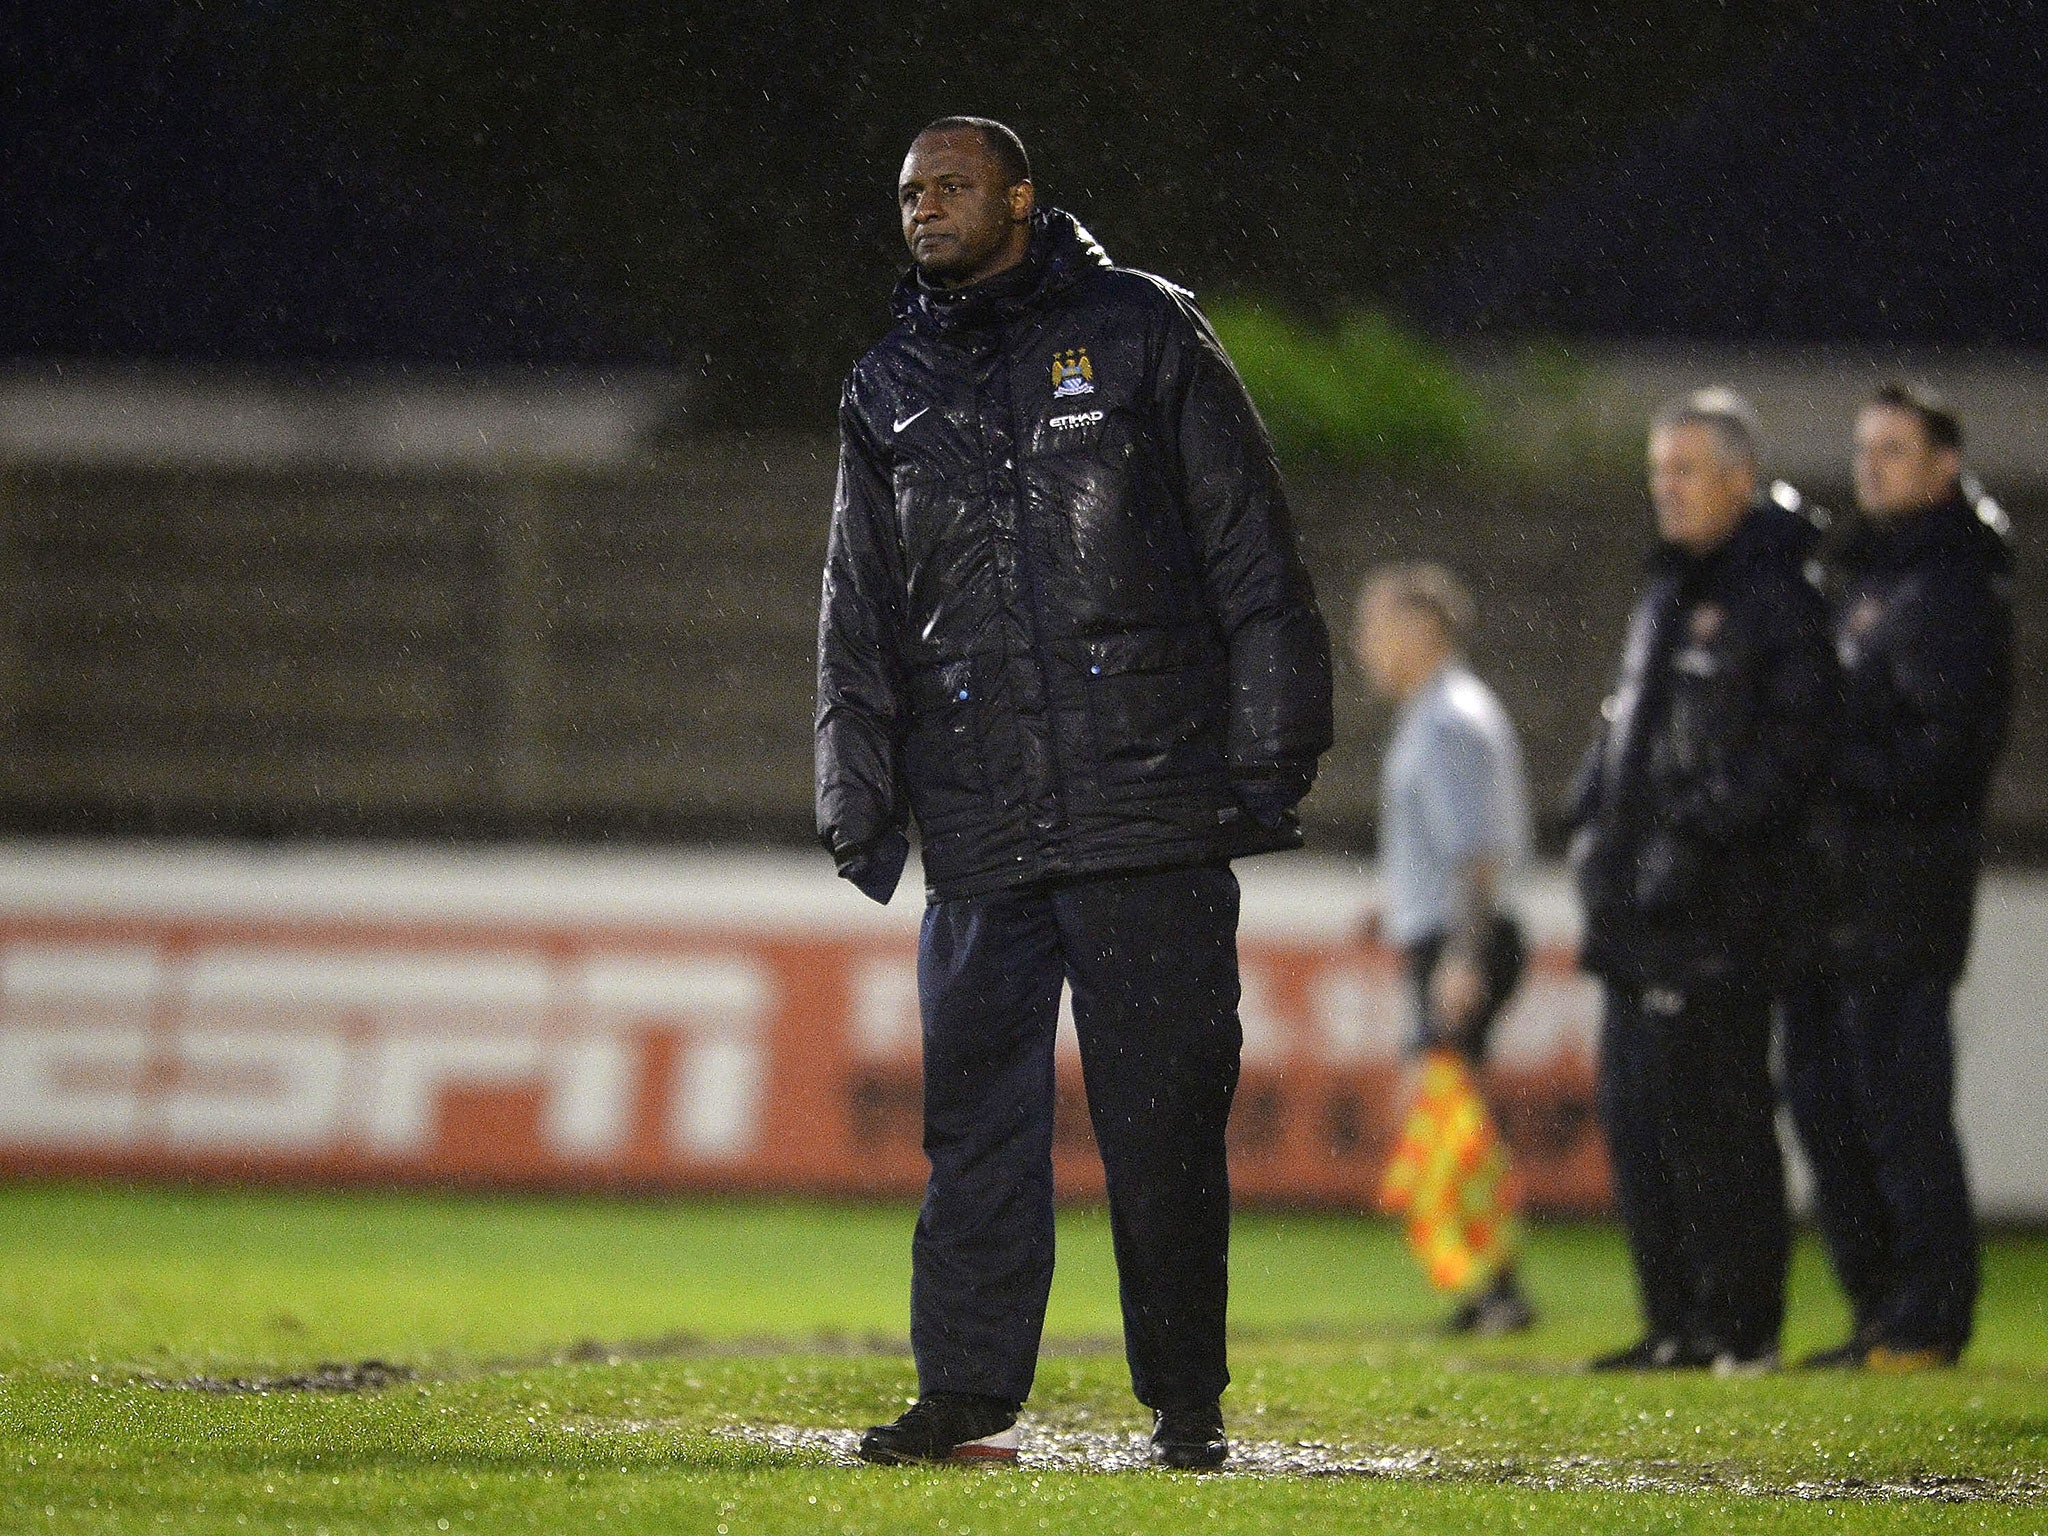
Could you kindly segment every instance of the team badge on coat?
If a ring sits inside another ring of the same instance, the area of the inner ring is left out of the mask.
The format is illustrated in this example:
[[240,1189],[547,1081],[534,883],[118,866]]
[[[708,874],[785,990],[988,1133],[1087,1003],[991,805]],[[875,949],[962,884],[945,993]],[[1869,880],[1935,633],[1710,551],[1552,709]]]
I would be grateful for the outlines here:
[[1085,347],[1055,352],[1052,363],[1052,394],[1055,399],[1066,399],[1094,392],[1092,363]]

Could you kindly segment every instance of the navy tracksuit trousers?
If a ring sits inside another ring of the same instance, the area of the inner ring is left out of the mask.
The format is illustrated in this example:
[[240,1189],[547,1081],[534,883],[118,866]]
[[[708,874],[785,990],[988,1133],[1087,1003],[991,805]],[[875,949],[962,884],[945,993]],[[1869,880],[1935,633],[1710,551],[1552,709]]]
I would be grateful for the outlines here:
[[921,1392],[970,1391],[1022,1403],[1031,1390],[1055,1256],[1052,1167],[1055,1031],[1061,982],[1070,984],[1091,1121],[1105,1170],[1129,1364],[1137,1399],[1152,1407],[1206,1404],[1224,1390],[1229,1202],[1224,1133],[1239,1071],[1238,885],[1226,864],[1077,879],[930,905],[918,952],[924,1054],[925,1148],[932,1169],[913,1244],[912,1338]]
[[1597,1086],[1598,1109],[1610,1152],[1617,1204],[1625,1226],[1649,1332],[1755,1357],[1776,1348],[1783,1316],[1790,1238],[1768,1060],[1771,1025],[1770,999],[1749,987],[1725,985],[1688,989],[1608,984]]
[[1814,1178],[1817,1221],[1835,1271],[1852,1304],[1859,1333],[1893,1347],[1960,1350],[1968,1343],[1979,1279],[1978,1248],[1962,1155],[1952,1119],[1953,1061],[1950,978],[1929,975],[1839,981],[1786,1000],[1784,1043],[1787,1097]]

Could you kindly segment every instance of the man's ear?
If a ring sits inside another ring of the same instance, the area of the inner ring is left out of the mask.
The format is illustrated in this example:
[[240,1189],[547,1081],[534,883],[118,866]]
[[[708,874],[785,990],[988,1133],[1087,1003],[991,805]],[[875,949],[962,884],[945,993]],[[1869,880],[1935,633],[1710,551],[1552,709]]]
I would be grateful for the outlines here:
[[1008,189],[1012,221],[1021,222],[1030,217],[1035,208],[1035,187],[1031,181],[1025,180],[1014,184]]

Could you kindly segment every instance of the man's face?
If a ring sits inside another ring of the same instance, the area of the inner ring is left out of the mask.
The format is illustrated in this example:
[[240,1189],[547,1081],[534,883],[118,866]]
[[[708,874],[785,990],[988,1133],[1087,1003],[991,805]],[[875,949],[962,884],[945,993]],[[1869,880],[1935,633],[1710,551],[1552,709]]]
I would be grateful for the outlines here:
[[1888,405],[1870,405],[1859,413],[1854,428],[1852,469],[1857,506],[1867,515],[1880,522],[1910,516],[1940,501],[1948,494],[1960,471],[1959,456],[1954,450],[1934,447],[1928,440],[1924,425],[1915,413]]
[[915,265],[925,280],[937,287],[965,287],[1021,262],[1028,243],[1028,221],[1034,204],[1030,182],[1006,185],[999,165],[980,134],[968,128],[923,134],[914,140],[899,177],[898,199],[903,232]]
[[1731,460],[1710,428],[1691,422],[1656,429],[1651,435],[1647,458],[1649,491],[1660,536],[1695,554],[1708,554],[1727,540],[1748,510],[1755,488],[1754,468],[1738,459]]

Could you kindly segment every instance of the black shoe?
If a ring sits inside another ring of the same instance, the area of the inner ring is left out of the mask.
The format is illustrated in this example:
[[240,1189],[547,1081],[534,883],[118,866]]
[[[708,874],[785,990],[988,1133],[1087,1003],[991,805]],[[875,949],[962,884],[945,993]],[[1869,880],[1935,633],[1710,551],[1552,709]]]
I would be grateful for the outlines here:
[[1220,1404],[1214,1401],[1197,1407],[1155,1409],[1155,1424],[1151,1439],[1154,1459],[1164,1466],[1179,1470],[1210,1470],[1220,1467],[1228,1456],[1228,1442],[1225,1435]]
[[1812,1352],[1798,1361],[1798,1368],[1804,1370],[1858,1370],[1868,1366],[1872,1350],[1886,1342],[1882,1325],[1873,1320],[1858,1322],[1847,1340],[1833,1347]]
[[1535,1310],[1520,1288],[1514,1271],[1503,1271],[1486,1291],[1462,1304],[1445,1323],[1444,1332],[1451,1336],[1495,1337],[1525,1331],[1535,1323]]
[[1869,1341],[1858,1335],[1830,1348],[1813,1351],[1796,1362],[1800,1370],[1859,1370],[1867,1365],[1872,1346]]
[[887,1465],[949,1462],[1014,1463],[1018,1457],[1017,1405],[1003,1399],[967,1393],[936,1392],[918,1400],[893,1423],[868,1428],[861,1440],[857,1454],[865,1461]]
[[1703,1348],[1693,1342],[1676,1336],[1652,1334],[1632,1345],[1591,1361],[1588,1368],[1595,1372],[1640,1372],[1695,1369],[1705,1369],[1713,1364],[1717,1351]]

